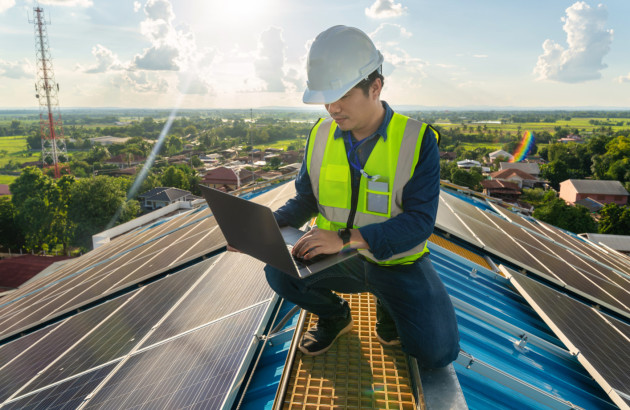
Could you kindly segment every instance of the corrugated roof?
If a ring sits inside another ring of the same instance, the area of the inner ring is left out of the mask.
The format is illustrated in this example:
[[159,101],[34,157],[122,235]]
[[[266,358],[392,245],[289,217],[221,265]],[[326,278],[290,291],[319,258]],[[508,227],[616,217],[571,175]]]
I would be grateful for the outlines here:
[[529,162],[517,162],[513,163],[507,162],[500,162],[500,170],[509,169],[518,169],[535,176],[540,174],[540,169],[537,163]]
[[630,235],[616,235],[606,234],[586,233],[585,236],[590,240],[596,243],[600,243],[605,245],[610,248],[622,252],[630,252]]
[[626,196],[630,195],[619,181],[601,180],[587,180],[569,179],[560,183],[561,185],[567,183],[572,185],[578,193],[585,194],[621,195]]

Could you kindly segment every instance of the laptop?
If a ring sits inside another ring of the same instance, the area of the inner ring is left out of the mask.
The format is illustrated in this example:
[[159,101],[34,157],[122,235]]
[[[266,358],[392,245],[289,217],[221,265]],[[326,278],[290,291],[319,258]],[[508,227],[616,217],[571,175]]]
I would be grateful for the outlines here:
[[200,189],[229,245],[290,275],[300,278],[306,277],[356,255],[358,251],[352,250],[342,253],[327,255],[320,255],[309,261],[296,259],[291,253],[290,249],[305,232],[289,226],[280,229],[270,208],[266,206],[225,193],[199,184]]

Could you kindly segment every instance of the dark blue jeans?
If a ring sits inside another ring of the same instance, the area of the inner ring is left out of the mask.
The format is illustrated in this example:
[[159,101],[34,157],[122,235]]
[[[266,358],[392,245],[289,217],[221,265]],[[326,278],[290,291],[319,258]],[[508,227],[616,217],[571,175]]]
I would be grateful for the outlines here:
[[395,322],[404,352],[417,358],[421,367],[434,368],[446,366],[457,358],[459,351],[459,336],[454,308],[444,286],[430,260],[429,254],[410,265],[382,266],[368,262],[360,257],[353,258],[303,279],[297,279],[267,265],[265,271],[269,285],[283,298],[322,318],[344,317],[348,309],[347,302],[333,292],[350,293],[370,292],[378,298]]

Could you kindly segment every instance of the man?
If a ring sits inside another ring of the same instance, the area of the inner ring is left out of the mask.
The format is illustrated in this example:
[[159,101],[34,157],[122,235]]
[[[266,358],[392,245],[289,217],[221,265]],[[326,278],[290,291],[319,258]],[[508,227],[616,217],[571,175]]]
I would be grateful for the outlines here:
[[417,358],[422,366],[431,368],[444,366],[455,360],[459,351],[459,338],[454,310],[444,286],[430,262],[426,241],[433,231],[439,196],[439,156],[437,146],[438,133],[429,126],[396,113],[380,97],[384,80],[381,71],[383,57],[366,34],[356,28],[335,26],[321,33],[315,40],[309,52],[307,67],[308,83],[303,99],[306,104],[324,104],[332,119],[318,121],[311,131],[303,164],[295,183],[297,194],[275,213],[278,224],[299,227],[317,214],[317,227],[305,234],[292,249],[293,255],[307,259],[323,254],[334,254],[348,247],[358,249],[361,255],[300,280],[289,276],[270,266],[265,267],[268,283],[279,295],[318,316],[318,323],[306,332],[299,347],[306,356],[325,353],[339,336],[350,331],[353,325],[348,303],[333,292],[351,293],[370,292],[376,297],[377,319],[375,335],[385,345],[402,344],[403,350]]

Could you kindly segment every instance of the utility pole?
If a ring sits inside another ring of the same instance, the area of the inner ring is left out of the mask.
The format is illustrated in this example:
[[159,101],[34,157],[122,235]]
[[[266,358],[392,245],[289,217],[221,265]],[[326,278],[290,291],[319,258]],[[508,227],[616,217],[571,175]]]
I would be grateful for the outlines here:
[[59,160],[67,160],[67,154],[61,117],[58,105],[58,96],[59,86],[55,80],[48,40],[46,25],[42,9],[37,2],[34,8],[34,20],[29,22],[34,24],[35,31],[37,66],[37,77],[35,85],[36,97],[39,101],[40,113],[40,126],[43,164],[54,167],[55,178],[60,178]]

